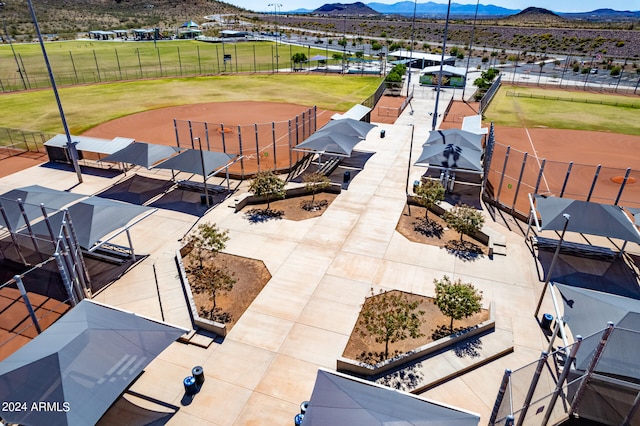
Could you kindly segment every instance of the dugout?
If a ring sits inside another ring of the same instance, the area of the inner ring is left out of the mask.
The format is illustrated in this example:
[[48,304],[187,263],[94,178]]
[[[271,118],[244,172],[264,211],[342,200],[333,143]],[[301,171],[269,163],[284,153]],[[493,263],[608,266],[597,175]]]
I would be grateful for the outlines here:
[[[110,155],[126,147],[135,141],[131,138],[117,137],[111,140],[82,136],[71,136],[72,140],[75,144],[79,160],[96,161],[100,160],[105,156]],[[71,158],[68,151],[66,134],[59,134],[48,140],[44,145],[50,161],[54,162],[71,163]]]

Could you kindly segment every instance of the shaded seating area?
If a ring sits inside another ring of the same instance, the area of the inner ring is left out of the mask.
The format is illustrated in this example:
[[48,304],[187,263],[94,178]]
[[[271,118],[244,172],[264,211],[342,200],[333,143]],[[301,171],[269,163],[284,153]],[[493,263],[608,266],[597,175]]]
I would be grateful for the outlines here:
[[388,424],[399,425],[439,425],[462,426],[477,426],[480,420],[480,415],[428,400],[405,392],[396,390],[357,378],[320,369],[318,373],[312,394],[302,420],[303,426],[379,425]]
[[[0,363],[0,397],[4,401],[22,401],[29,407],[44,402],[61,408],[54,410],[25,410],[3,411],[2,418],[8,423],[82,425],[95,424],[107,410],[141,373],[152,360],[186,331],[182,329],[90,301],[84,300],[38,336]],[[68,409],[63,409],[66,403]]]
[[[111,140],[84,136],[78,136],[72,135],[71,138],[76,150],[78,154],[78,160],[82,161],[86,164],[94,167],[98,165],[98,161],[121,150],[134,142],[134,139],[129,138],[117,137]],[[58,134],[43,144],[46,150],[50,161],[67,163],[71,163],[72,154],[69,153],[67,136],[63,134]]]

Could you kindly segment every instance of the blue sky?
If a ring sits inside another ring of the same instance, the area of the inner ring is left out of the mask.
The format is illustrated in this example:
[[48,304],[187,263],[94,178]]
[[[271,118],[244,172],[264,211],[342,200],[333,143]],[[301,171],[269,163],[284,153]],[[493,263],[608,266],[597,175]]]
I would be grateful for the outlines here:
[[[562,1],[554,0],[480,0],[480,4],[491,4],[512,9],[524,9],[530,6],[540,7],[559,12],[583,12],[603,8],[611,8],[619,10],[640,10],[640,0],[626,0],[622,2],[613,2],[602,0],[566,0]],[[299,0],[224,0],[228,3],[242,7],[250,10],[274,12],[274,6],[267,6],[270,4],[278,4],[277,10],[280,11],[294,10],[299,8],[314,9],[328,3],[352,3],[358,0],[309,0],[305,1]],[[476,0],[453,0],[453,2],[461,4],[476,4]],[[399,0],[374,0],[374,2],[380,3],[393,4]],[[430,0],[436,3],[448,3],[444,0]],[[425,3],[429,0],[418,0],[418,3]],[[364,4],[369,3],[369,1],[361,0]]]

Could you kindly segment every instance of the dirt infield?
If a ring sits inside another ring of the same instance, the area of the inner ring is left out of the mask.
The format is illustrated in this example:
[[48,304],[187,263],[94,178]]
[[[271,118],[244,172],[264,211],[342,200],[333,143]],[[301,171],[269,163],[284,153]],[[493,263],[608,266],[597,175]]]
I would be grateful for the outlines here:
[[[591,201],[613,204],[620,191],[620,177],[624,176],[628,167],[632,169],[630,176],[638,180],[640,176],[640,137],[602,132],[540,128],[516,128],[495,126],[495,135],[497,144],[493,156],[489,180],[494,190],[494,197],[499,196],[501,202],[509,206],[515,203],[516,210],[523,212],[528,211],[528,201],[525,195],[534,191],[543,159],[546,159],[544,173],[539,184],[539,193],[549,193],[577,199],[586,199],[592,187],[593,189]],[[640,203],[640,185],[630,179],[620,197],[619,205],[636,206]],[[507,145],[511,147],[502,186],[499,187],[505,160]],[[515,200],[520,173],[522,173],[522,182]],[[525,151],[528,155],[524,169],[522,168]],[[567,175],[570,162],[573,162],[568,180]],[[602,166],[598,172],[598,165]]]
[[385,95],[380,98],[374,109],[371,113],[371,121],[374,122],[386,124],[393,124],[402,112],[401,109],[402,105],[406,98],[403,96],[389,96]]
[[[223,150],[223,145],[226,152],[246,155],[244,159],[230,168],[231,173],[252,173],[261,169],[287,169],[291,161],[296,162],[297,155],[290,156],[288,129],[288,121],[309,110],[309,106],[281,103],[241,101],[243,102],[232,102],[193,104],[147,111],[131,115],[102,124],[84,133],[84,135],[111,139],[118,136],[133,138],[137,141],[176,146],[176,130],[174,126],[174,119],[183,123],[178,132],[181,141],[180,145],[190,147],[193,138],[200,138],[204,148],[208,142],[211,150]],[[335,112],[324,110],[316,110],[317,128],[327,123]],[[193,129],[186,127],[187,120],[193,122]],[[233,144],[239,144],[244,147],[238,150]],[[206,130],[202,124],[206,122],[210,124]],[[306,136],[310,129],[305,128]],[[254,131],[254,124],[259,124]]]
[[464,117],[470,116],[478,114],[479,106],[479,102],[470,102],[454,101],[448,111],[438,129],[461,129]]
[[45,153],[35,152],[23,152],[23,153],[9,157],[7,157],[0,159],[0,178],[3,177],[8,176],[14,173],[46,162],[49,159]]

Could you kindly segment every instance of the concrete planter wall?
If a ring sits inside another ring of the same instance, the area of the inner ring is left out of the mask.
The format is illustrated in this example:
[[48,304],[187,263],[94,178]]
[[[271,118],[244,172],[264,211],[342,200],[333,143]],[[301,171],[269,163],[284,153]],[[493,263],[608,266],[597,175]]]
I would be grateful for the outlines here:
[[[267,197],[257,197],[247,193],[242,196],[237,198],[235,204],[235,212],[241,211],[245,207],[248,205],[262,204],[267,202]],[[307,190],[304,186],[286,190],[285,199],[303,196],[307,195],[311,195],[311,192]],[[342,189],[341,185],[332,183],[331,185],[324,189],[316,192],[316,194],[323,193],[327,193],[340,194]],[[272,202],[277,200],[271,199]]]
[[461,341],[487,332],[495,330],[495,308],[493,302],[489,304],[490,319],[471,328],[440,339],[422,346],[393,358],[374,365],[342,357],[338,358],[336,367],[337,371],[353,374],[362,377],[366,377],[377,376],[390,370],[402,367],[409,363],[428,356],[436,352],[452,347]]
[[227,332],[226,324],[224,324],[200,317],[198,311],[188,280],[182,260],[183,255],[181,250],[177,250],[175,259],[178,267],[180,278],[189,307],[192,320],[195,326],[214,333],[221,336],[226,336]]

